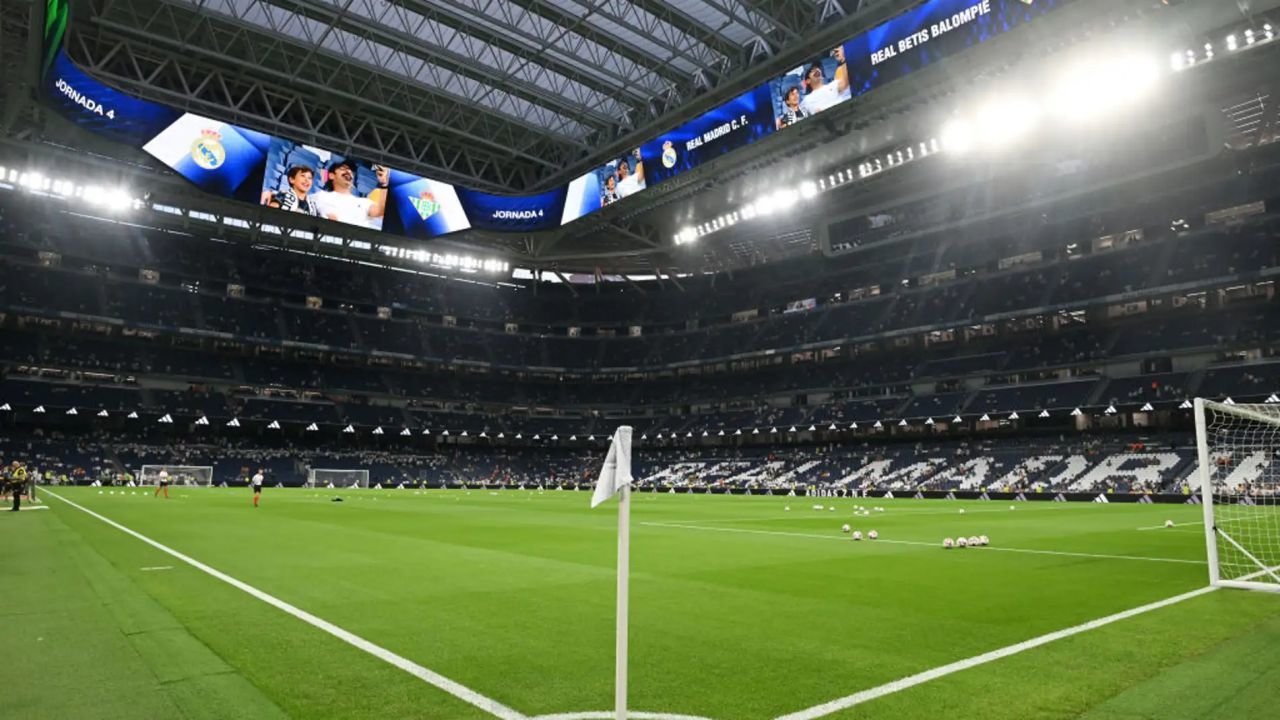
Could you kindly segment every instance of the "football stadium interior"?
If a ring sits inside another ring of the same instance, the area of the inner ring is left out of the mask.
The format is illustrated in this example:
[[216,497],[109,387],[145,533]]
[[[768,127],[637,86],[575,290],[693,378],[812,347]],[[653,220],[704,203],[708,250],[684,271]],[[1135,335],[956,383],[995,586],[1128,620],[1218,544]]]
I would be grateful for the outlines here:
[[1,719],[386,718],[541,720],[1183,720],[1280,718],[1280,0],[2,0],[0,11],[0,487],[0,597]]

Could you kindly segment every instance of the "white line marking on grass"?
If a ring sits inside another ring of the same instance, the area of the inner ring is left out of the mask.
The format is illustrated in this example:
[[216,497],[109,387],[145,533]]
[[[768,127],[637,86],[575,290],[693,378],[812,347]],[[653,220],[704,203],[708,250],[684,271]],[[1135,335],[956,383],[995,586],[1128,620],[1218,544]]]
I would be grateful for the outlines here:
[[[1162,525],[1156,525],[1136,528],[1140,531],[1160,530],[1169,529],[1165,525],[1161,524]],[[1172,527],[1174,528],[1179,527],[1196,526],[1203,525],[1203,521],[1194,521],[1196,522],[1175,523]]]
[[151,566],[139,568],[142,571],[162,571],[169,570],[173,569],[173,566]]
[[1044,635],[912,675],[872,688],[780,717],[775,720],[812,720],[955,673],[966,670],[1101,627],[1175,604],[1212,592],[1218,588],[1209,586],[1144,605]]
[[[612,710],[594,710],[586,712],[559,712],[555,715],[539,715],[528,720],[612,720],[618,715]],[[638,712],[627,710],[627,720],[709,720],[708,717],[701,717],[697,715],[672,715],[667,712]]]
[[482,695],[456,682],[269,594],[162,544],[51,491],[45,490],[49,495],[143,542],[292,616],[396,667],[459,699],[503,720],[527,720],[526,716],[492,699]]
[[[987,546],[969,549],[986,552],[1003,552],[1115,560],[1158,562],[1204,565],[1206,561],[1174,558],[1105,554]],[[848,543],[853,541],[841,536],[780,531],[758,530],[704,526],[669,523],[641,522],[639,525],[705,531],[810,538],[840,541]],[[940,543],[918,541],[883,539],[864,541],[869,544],[890,544],[941,548]]]

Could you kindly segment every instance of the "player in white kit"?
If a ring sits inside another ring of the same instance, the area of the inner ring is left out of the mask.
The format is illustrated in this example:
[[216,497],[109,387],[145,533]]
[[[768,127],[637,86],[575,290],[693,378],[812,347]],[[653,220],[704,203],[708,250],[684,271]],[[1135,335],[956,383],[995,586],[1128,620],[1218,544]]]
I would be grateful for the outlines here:
[[264,479],[263,469],[259,468],[257,472],[252,476],[251,483],[253,490],[253,506],[258,508]]

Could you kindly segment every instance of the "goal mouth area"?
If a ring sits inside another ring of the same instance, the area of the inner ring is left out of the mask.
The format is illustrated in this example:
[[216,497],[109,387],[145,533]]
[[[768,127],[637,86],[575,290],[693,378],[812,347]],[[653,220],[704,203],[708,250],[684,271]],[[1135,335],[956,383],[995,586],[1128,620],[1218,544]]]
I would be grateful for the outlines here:
[[213,485],[214,467],[210,465],[205,466],[148,464],[142,466],[140,472],[136,478],[135,483],[142,486],[154,486],[159,483],[161,470],[167,473],[167,482],[172,486],[206,487]]
[[306,487],[313,488],[368,488],[370,483],[368,469],[313,468],[308,471]]
[[1197,399],[1194,404],[1198,461],[1197,478],[1203,506],[1206,549],[1211,584],[1217,586],[1280,592],[1280,403],[1248,404]]

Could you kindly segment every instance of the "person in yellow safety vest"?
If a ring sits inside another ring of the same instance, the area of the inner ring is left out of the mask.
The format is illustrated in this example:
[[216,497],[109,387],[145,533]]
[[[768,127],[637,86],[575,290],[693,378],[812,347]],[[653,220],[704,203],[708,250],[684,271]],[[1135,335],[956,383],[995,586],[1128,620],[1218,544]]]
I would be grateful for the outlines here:
[[6,491],[12,493],[13,502],[12,511],[20,511],[22,494],[26,492],[28,474],[27,470],[20,461],[14,460],[11,464],[5,477]]

